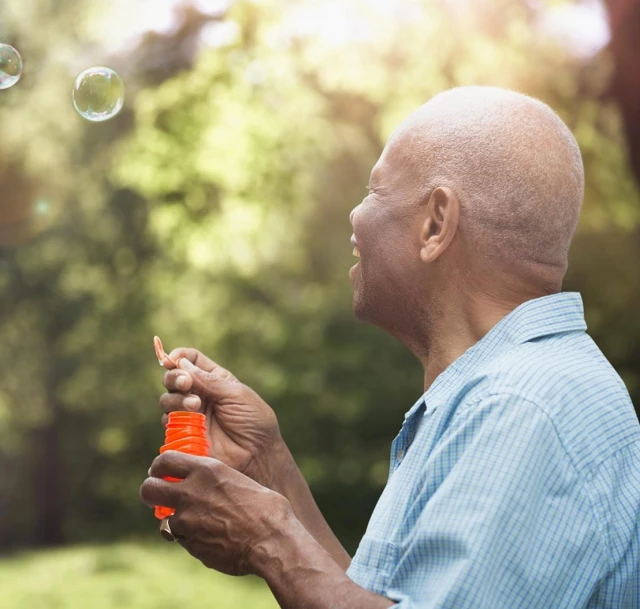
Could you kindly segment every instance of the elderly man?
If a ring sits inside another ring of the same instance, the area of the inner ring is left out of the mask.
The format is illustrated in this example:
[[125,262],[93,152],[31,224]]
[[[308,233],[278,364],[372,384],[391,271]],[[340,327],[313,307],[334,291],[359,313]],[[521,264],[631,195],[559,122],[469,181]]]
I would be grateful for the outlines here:
[[[165,413],[181,409],[207,412],[210,425],[211,459],[168,452],[154,461],[140,492],[144,502],[177,508],[168,523],[177,540],[206,566],[231,574],[253,573],[265,578],[281,607],[290,609],[565,608],[640,609],[640,427],[624,384],[587,334],[580,294],[560,293],[570,244],[577,224],[583,195],[583,168],[579,149],[570,131],[547,105],[523,95],[488,87],[465,87],[439,94],[407,118],[391,137],[372,172],[368,196],[352,212],[354,254],[361,259],[350,271],[356,317],[381,327],[404,343],[424,364],[424,393],[409,411],[392,446],[390,476],[354,558],[350,558],[321,515],[279,432],[275,414],[258,395],[227,371],[194,349],[176,349],[169,355],[179,366],[166,372],[161,405]],[[163,481],[165,475],[185,479],[174,483]]]

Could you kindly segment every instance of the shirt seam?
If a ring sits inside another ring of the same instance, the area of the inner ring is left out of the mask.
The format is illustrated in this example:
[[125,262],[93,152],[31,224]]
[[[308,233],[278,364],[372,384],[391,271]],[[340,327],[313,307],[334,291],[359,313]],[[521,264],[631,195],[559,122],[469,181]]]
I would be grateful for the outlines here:
[[[457,412],[452,419],[451,424],[470,411],[472,407],[488,399],[503,396],[516,397],[527,402],[532,405],[542,413],[551,425],[558,441],[569,463],[581,482],[581,490],[584,494],[589,504],[591,515],[595,523],[600,534],[600,543],[604,546],[608,564],[608,570],[611,571],[614,566],[613,556],[604,530],[604,524],[600,519],[589,491],[590,485],[585,476],[576,465],[561,436],[555,423],[543,406],[531,398],[524,396],[520,392],[507,390],[493,391],[489,390],[484,395],[469,403],[461,410]],[[607,457],[610,458],[628,445],[625,445]],[[597,467],[599,468],[607,459],[604,459]],[[634,439],[630,444],[638,440]]]

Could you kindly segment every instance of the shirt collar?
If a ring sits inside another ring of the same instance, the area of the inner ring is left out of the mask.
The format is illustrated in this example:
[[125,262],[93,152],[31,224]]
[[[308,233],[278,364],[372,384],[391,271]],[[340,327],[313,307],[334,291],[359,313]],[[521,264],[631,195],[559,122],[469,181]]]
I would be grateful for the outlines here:
[[497,323],[488,333],[445,369],[405,415],[405,420],[417,413],[422,405],[427,405],[423,414],[431,413],[437,402],[436,397],[454,385],[460,383],[460,379],[470,373],[481,363],[486,362],[489,357],[498,353],[511,344],[521,344],[537,338],[561,333],[586,330],[582,298],[578,292],[565,292],[541,297],[524,302],[513,310]]
[[544,336],[575,331],[585,331],[587,327],[584,317],[583,303],[580,294],[576,292],[565,292],[546,296],[534,299],[521,304],[493,327],[489,334],[495,330],[508,336],[513,343],[520,344]]

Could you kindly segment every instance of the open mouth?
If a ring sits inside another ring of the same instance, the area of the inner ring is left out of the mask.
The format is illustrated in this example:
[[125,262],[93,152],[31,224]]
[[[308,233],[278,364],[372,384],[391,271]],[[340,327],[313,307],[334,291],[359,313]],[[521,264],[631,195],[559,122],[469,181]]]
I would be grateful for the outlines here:
[[359,258],[360,258],[360,252],[356,242],[355,235],[352,235],[350,240],[352,245],[353,245],[353,255]]

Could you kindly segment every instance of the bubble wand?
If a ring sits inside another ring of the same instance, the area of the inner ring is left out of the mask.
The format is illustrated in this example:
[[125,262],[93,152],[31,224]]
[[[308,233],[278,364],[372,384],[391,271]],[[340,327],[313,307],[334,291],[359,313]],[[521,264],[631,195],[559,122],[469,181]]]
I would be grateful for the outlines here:
[[[165,443],[160,449],[161,454],[168,450],[174,450],[197,456],[209,456],[210,445],[207,433],[206,415],[200,413],[175,411],[169,413],[165,436]],[[155,517],[162,521],[159,529],[161,534],[167,541],[177,541],[171,530],[167,519],[175,513],[175,509],[159,506],[155,507]],[[175,368],[178,368],[177,362],[173,361],[165,352],[159,336],[154,336],[154,347],[157,359],[162,367],[167,362]],[[179,482],[180,479],[165,477],[164,479],[173,482]]]
[[159,362],[160,366],[164,366],[165,360],[176,368],[178,367],[177,362],[173,361],[166,353],[163,348],[162,341],[158,336],[154,336],[153,340],[156,356]]

